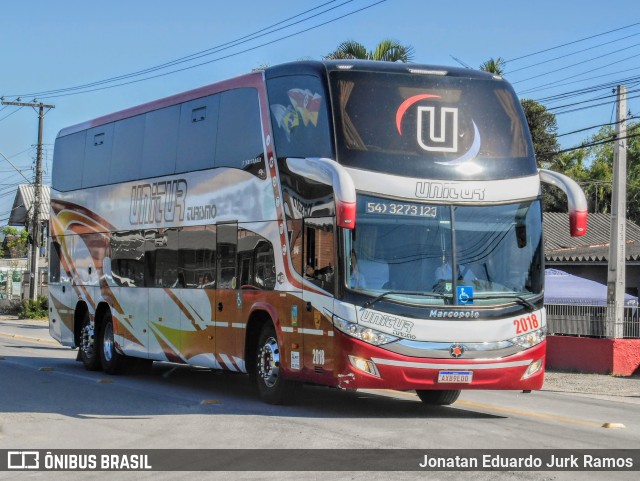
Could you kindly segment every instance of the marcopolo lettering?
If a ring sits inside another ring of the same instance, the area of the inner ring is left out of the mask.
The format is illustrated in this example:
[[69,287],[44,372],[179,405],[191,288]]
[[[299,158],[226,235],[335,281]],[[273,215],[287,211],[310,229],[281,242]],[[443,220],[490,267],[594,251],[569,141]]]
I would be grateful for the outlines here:
[[141,184],[132,186],[130,213],[130,225],[148,224],[152,223],[180,221],[184,220],[187,189],[187,183],[185,179],[178,179],[146,184]]
[[371,311],[365,311],[362,317],[362,321],[379,326],[394,330],[394,332],[409,334],[413,328],[414,323],[401,318],[399,318]]
[[432,309],[429,315],[430,318],[461,318],[459,319],[466,318],[478,318],[481,314],[477,311],[446,311],[442,310]]
[[485,196],[485,188],[466,186],[457,184],[437,182],[417,182],[415,195],[419,198],[430,199],[466,200],[484,200]]

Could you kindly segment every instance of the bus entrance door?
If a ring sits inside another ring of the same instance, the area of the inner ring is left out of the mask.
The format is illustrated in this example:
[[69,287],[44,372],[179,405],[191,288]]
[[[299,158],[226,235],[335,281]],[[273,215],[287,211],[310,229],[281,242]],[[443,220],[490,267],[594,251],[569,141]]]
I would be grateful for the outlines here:
[[304,218],[304,245],[305,277],[307,281],[304,285],[303,296],[304,306],[302,314],[302,331],[304,335],[304,369],[307,375],[319,381],[325,379],[330,380],[333,376],[333,335],[332,327],[324,314],[324,307],[333,303],[334,288],[335,246],[334,217],[324,217],[322,218]]
[[235,327],[240,323],[240,316],[242,304],[238,301],[240,293],[238,282],[237,249],[238,243],[238,226],[237,222],[217,224],[217,246],[216,250],[217,262],[216,296],[215,303],[215,323],[216,352],[223,368],[233,371],[245,371],[244,363],[243,340],[244,330]]

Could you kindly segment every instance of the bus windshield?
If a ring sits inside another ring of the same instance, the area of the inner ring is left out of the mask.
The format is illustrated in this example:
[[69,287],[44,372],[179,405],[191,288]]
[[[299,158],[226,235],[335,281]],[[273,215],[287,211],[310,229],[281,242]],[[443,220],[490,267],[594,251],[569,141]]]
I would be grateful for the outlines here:
[[[504,304],[538,297],[542,291],[542,251],[541,206],[538,200],[503,205],[481,206],[452,206],[415,203],[368,196],[358,196],[358,224],[354,231],[345,231],[346,267],[345,281],[348,288],[373,296],[385,295],[387,299],[414,304],[472,304],[476,306]],[[457,298],[461,287],[466,299]]]
[[375,75],[360,71],[337,71],[330,74],[336,135],[337,161],[345,166],[411,177],[450,180],[457,179],[492,180],[532,175],[537,172],[524,114],[511,86],[503,80],[403,73],[379,73]]

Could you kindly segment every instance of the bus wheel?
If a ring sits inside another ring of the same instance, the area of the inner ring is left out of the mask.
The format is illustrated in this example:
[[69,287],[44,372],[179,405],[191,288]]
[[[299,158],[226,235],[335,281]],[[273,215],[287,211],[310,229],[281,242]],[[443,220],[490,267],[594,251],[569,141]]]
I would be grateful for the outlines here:
[[110,314],[106,313],[103,318],[101,330],[101,340],[100,359],[103,370],[109,374],[117,374],[123,371],[128,360],[126,357],[118,353],[115,348],[113,322]]
[[100,370],[99,342],[98,338],[95,334],[95,328],[91,326],[90,317],[89,312],[85,310],[81,324],[79,350],[80,357],[86,369],[92,371]]
[[453,404],[457,400],[460,395],[461,391],[459,390],[416,390],[416,393],[423,403],[430,405],[448,405]]
[[281,353],[274,326],[269,322],[263,326],[258,343],[256,357],[257,361],[256,378],[259,393],[262,400],[270,404],[284,404],[291,401],[294,391],[295,384],[282,378],[280,369],[281,363]]

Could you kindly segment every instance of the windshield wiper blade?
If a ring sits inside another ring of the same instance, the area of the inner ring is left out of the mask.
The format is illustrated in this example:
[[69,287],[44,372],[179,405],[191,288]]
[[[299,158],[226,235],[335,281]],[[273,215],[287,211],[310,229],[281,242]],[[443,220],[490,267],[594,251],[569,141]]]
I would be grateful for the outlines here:
[[537,308],[534,304],[525,298],[517,294],[510,293],[501,294],[475,295],[468,300],[483,299],[511,299],[515,300],[520,304],[526,307],[531,311],[533,311]]
[[392,294],[401,295],[409,295],[430,297],[434,297],[443,299],[451,296],[451,294],[448,295],[440,293],[419,291],[403,291],[391,290],[384,292],[372,299],[364,303],[362,307],[367,308],[374,304],[385,297]]

